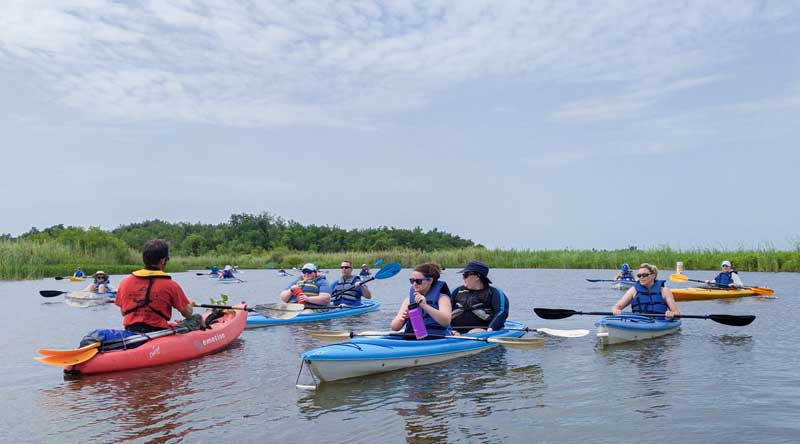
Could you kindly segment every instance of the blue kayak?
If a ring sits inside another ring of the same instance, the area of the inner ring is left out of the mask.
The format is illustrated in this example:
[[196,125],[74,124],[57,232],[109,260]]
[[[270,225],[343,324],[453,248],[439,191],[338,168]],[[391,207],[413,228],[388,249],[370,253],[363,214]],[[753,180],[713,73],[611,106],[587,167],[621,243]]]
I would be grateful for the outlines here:
[[633,314],[623,314],[618,316],[610,316],[602,319],[595,324],[598,330],[597,335],[602,345],[607,345],[653,338],[658,337],[677,332],[681,326],[681,320],[669,320],[661,318],[644,316]]
[[[406,340],[400,337],[385,336],[375,337],[356,337],[349,342],[330,345],[310,350],[302,354],[301,358],[304,364],[308,365],[312,373],[321,381],[333,381],[406,368],[427,365],[477,354],[498,346],[497,344],[454,337],[446,339],[416,340]],[[525,334],[525,331],[505,330],[464,335],[475,338],[518,338]],[[521,323],[506,321],[506,328],[525,328]]]
[[279,319],[271,318],[255,313],[250,313],[247,319],[246,328],[254,328],[297,323],[313,322],[358,315],[377,310],[381,307],[379,302],[367,299],[362,299],[361,305],[353,306],[333,307],[329,309],[306,309],[298,315],[290,319]]

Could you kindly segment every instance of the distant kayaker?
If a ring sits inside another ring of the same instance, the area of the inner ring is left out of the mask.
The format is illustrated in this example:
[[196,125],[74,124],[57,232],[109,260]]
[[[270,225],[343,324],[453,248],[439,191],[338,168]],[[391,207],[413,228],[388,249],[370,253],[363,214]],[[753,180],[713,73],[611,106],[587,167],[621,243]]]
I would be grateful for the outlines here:
[[669,319],[679,314],[678,308],[670,289],[666,287],[664,280],[656,280],[658,272],[657,267],[650,264],[644,263],[639,266],[637,275],[638,281],[629,289],[626,292],[614,306],[612,310],[614,315],[619,315],[630,303],[633,313],[649,313],[664,314]]
[[726,260],[721,263],[722,272],[715,277],[713,281],[709,280],[704,281],[707,284],[719,288],[738,288],[743,287],[742,281],[738,275],[738,273],[732,266],[731,261]]
[[212,276],[218,276],[219,274],[219,270],[217,266],[213,265],[209,267],[210,270],[209,275]]
[[509,301],[505,294],[498,288],[491,286],[492,281],[488,278],[489,268],[485,263],[476,260],[469,262],[460,272],[465,283],[451,292],[452,312],[451,326],[454,334],[483,332],[488,329],[499,330],[503,328],[509,313]]
[[135,333],[147,333],[170,328],[168,323],[172,316],[172,308],[177,309],[186,319],[193,316],[193,307],[197,304],[188,298],[181,287],[164,271],[169,260],[169,244],[163,240],[150,240],[145,243],[142,254],[145,269],[135,271],[120,282],[115,304],[119,306],[124,317],[123,322],[124,327],[127,331]]
[[438,264],[430,262],[418,265],[412,272],[409,280],[411,284],[409,294],[404,300],[396,316],[391,322],[391,330],[398,331],[404,328],[407,333],[412,333],[413,329],[408,319],[409,304],[416,303],[421,311],[423,320],[428,333],[432,335],[451,335],[450,325],[452,313],[451,299],[449,295],[450,291],[445,281],[440,280],[440,268]]
[[99,293],[113,293],[114,291],[113,287],[110,284],[110,280],[108,275],[103,271],[96,271],[93,276],[93,282],[89,284],[85,290],[90,292]]
[[367,264],[362,264],[360,269],[359,276],[363,279],[367,278],[371,276],[371,273]]
[[361,282],[361,277],[352,275],[353,268],[351,261],[345,260],[340,263],[341,277],[333,282],[331,285],[332,304],[337,305],[343,304],[346,305],[361,305],[361,298],[363,297],[368,299],[372,298],[371,292],[367,286]]
[[621,267],[620,271],[618,271],[614,279],[614,280],[635,281],[632,271],[627,263],[623,263]]
[[85,274],[81,268],[77,268],[75,272],[73,273],[73,277],[80,278],[84,277],[85,275]]
[[330,303],[331,297],[331,293],[330,286],[324,276],[320,276],[318,268],[312,263],[307,263],[301,267],[301,278],[294,280],[280,293],[280,297],[283,302],[295,302],[321,306],[326,306]]
[[235,279],[233,266],[227,265],[226,265],[223,270],[219,278],[220,279]]

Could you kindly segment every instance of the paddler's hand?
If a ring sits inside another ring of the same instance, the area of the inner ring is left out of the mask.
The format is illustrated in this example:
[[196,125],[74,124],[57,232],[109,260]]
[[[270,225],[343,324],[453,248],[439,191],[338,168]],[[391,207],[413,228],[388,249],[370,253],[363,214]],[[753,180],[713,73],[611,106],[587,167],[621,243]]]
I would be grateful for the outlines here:
[[712,283],[713,282],[709,280],[705,280],[705,282],[707,285],[711,285]]
[[675,316],[679,315],[680,314],[679,311],[675,311],[667,310],[665,313],[665,318],[667,319],[671,319]]
[[427,302],[425,296],[417,292],[416,294],[415,292],[415,302],[421,307],[426,306]]
[[613,308],[612,310],[612,314],[616,316],[616,315],[620,315],[622,312],[623,311],[617,308]]

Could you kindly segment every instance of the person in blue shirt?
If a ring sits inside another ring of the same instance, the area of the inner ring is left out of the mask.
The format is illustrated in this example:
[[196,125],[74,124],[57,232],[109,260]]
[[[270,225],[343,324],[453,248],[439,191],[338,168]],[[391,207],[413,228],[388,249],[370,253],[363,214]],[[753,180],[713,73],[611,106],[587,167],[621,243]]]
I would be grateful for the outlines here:
[[219,275],[219,270],[217,266],[213,265],[209,267],[210,271],[209,275],[213,277]]
[[335,305],[345,304],[343,305],[361,305],[361,298],[363,297],[368,299],[372,298],[371,292],[367,286],[361,282],[361,277],[352,275],[353,268],[351,261],[343,260],[340,265],[341,277],[331,284],[332,296],[332,303]]
[[230,265],[226,265],[223,270],[221,274],[220,279],[233,279],[235,278],[234,273],[234,269]]
[[635,281],[632,271],[627,263],[623,263],[620,270],[616,275],[614,280],[632,281],[631,282]]
[[318,268],[312,263],[306,263],[301,269],[301,277],[292,279],[290,283],[280,294],[280,299],[284,302],[295,302],[319,306],[328,306],[331,299],[331,293],[330,286],[325,277],[319,275]]
[[85,275],[81,268],[77,268],[73,275],[73,277],[78,277],[76,278],[84,277]]
[[86,291],[97,293],[112,293],[115,291],[110,283],[109,275],[102,271],[98,271],[93,275],[94,281],[90,284],[89,284],[85,290]]
[[721,263],[722,270],[713,280],[706,280],[705,283],[716,288],[739,288],[743,287],[743,283],[737,272],[733,267],[730,261],[726,260]]

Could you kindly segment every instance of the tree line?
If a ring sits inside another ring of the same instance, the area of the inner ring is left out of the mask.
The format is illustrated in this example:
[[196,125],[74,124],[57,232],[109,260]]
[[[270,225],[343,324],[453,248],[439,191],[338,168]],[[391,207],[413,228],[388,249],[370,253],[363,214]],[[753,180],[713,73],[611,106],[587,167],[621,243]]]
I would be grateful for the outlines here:
[[[374,251],[404,248],[422,251],[431,251],[479,246],[470,240],[435,229],[425,231],[419,227],[408,229],[385,227],[346,230],[335,226],[305,225],[264,212],[260,214],[233,214],[227,222],[216,224],[190,223],[183,222],[175,223],[158,220],[152,220],[124,225],[110,231],[105,231],[99,228],[65,227],[62,223],[42,230],[34,228],[16,238],[28,240],[55,240],[90,253],[94,251],[118,252],[121,256],[129,256],[129,248],[140,250],[145,241],[152,239],[167,239],[170,243],[174,255],[201,256],[209,254],[262,254],[268,251],[300,251],[326,253],[345,251]],[[7,240],[14,240],[10,235],[3,235]]]

